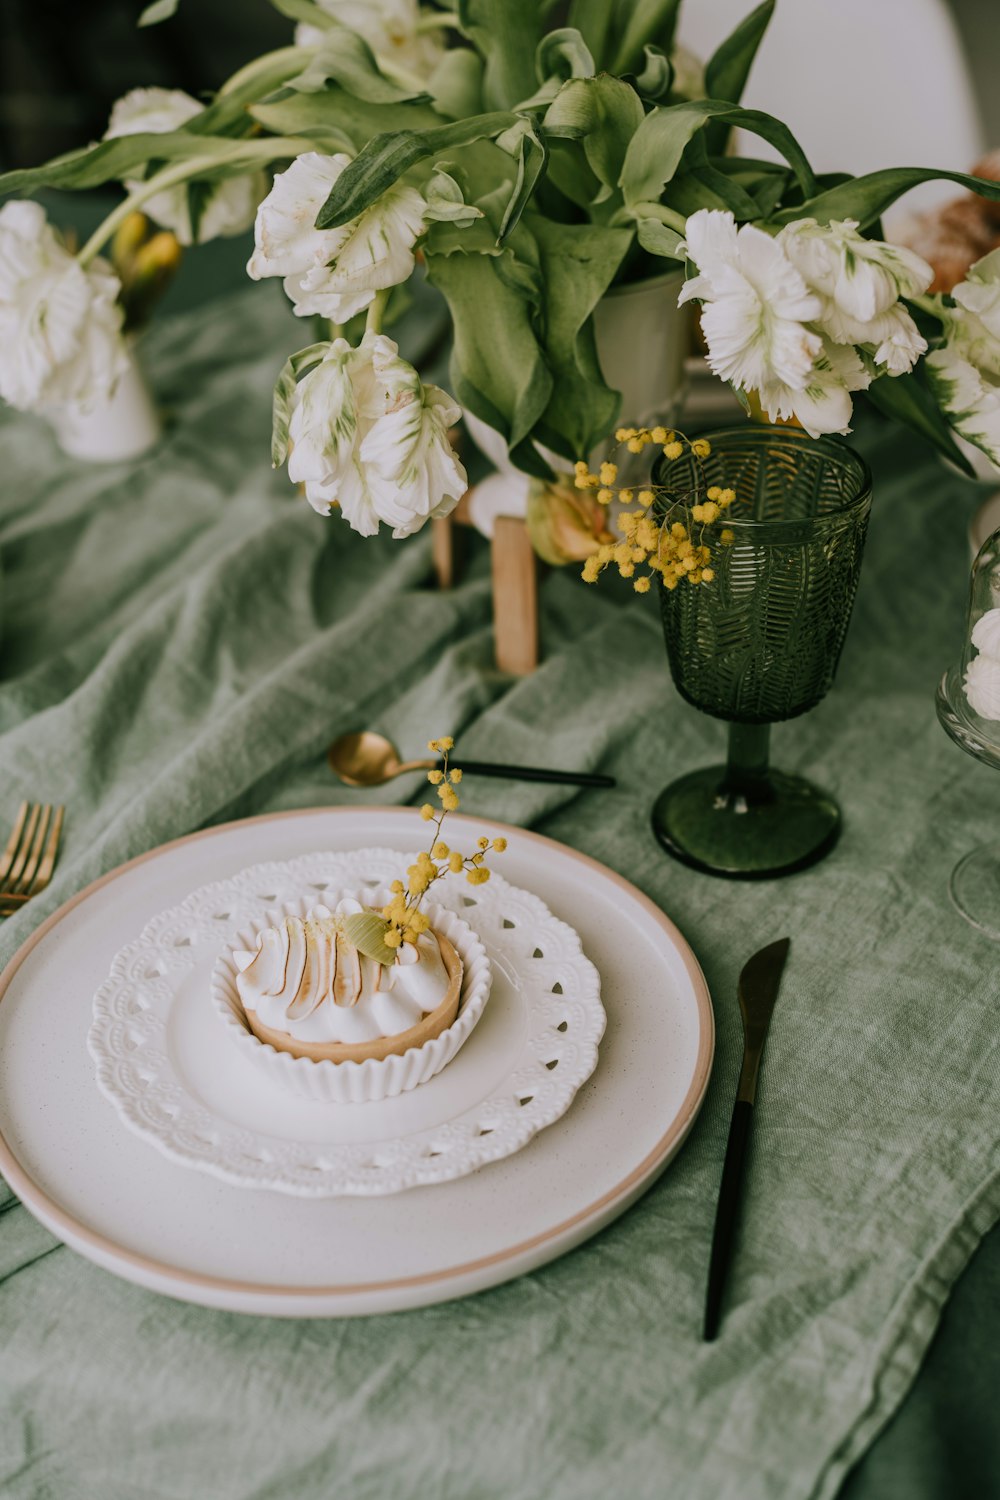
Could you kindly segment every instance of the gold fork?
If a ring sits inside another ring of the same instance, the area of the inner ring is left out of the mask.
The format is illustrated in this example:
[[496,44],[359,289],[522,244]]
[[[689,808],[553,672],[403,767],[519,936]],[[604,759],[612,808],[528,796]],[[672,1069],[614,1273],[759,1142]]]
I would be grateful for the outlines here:
[[25,801],[21,805],[5,849],[0,859],[0,917],[8,917],[47,886],[51,879],[57,856],[65,810],[62,805],[34,804]]

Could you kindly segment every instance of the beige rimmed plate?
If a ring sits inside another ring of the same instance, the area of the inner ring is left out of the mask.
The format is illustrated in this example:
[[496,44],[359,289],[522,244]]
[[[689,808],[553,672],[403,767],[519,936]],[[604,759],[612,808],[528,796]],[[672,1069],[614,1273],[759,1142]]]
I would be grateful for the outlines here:
[[[232,1186],[174,1163],[126,1130],[97,1090],[86,1042],[93,996],[118,948],[157,913],[208,882],[225,879],[251,864],[373,845],[404,847],[413,839],[413,811],[394,809],[312,809],[232,824],[161,847],[94,883],[51,917],[17,954],[0,980],[0,1170],[29,1209],[60,1238],[98,1265],[146,1287],[204,1305],[275,1316],[339,1316],[405,1309],[475,1292],[540,1266],[594,1234],[630,1205],[666,1166],[684,1139],[705,1096],[715,1033],[708,993],[696,959],[672,923],[633,887],[599,864],[553,841],[510,827],[502,873],[577,926],[600,973],[608,1024],[597,1069],[566,1115],[517,1155],[462,1180],[371,1200],[298,1200]],[[456,816],[454,832],[473,839],[500,826]]]

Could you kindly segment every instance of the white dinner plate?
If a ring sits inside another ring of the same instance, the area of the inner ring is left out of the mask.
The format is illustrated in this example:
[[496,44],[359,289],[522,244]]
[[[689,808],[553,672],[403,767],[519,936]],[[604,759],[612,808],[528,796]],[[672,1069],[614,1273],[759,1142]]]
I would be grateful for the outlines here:
[[[126,1129],[96,1086],[87,1040],[92,997],[107,974],[113,955],[155,915],[208,882],[226,879],[253,863],[374,845],[406,848],[414,839],[413,809],[311,809],[243,821],[180,839],[128,863],[85,889],[47,920],[16,954],[0,980],[0,1170],[30,1211],[61,1239],[100,1266],[146,1287],[207,1306],[290,1317],[359,1315],[410,1308],[472,1293],[536,1268],[575,1246],[613,1220],[659,1175],[681,1145],[704,1098],[714,1050],[714,1024],[707,987],[695,957],[670,920],[636,889],[603,866],[551,840],[510,827],[502,873],[513,884],[535,892],[557,916],[575,926],[600,973],[608,1023],[597,1069],[565,1116],[516,1155],[463,1179],[380,1198],[301,1199],[235,1186],[175,1163]],[[450,827],[474,838],[503,826],[457,815]]]

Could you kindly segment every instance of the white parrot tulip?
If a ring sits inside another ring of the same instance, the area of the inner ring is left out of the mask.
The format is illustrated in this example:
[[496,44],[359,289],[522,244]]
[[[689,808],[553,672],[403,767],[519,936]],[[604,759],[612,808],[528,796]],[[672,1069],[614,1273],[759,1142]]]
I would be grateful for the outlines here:
[[84,269],[59,240],[38,203],[13,199],[0,207],[0,397],[23,411],[70,405],[86,411],[108,399],[129,363],[122,335],[122,312],[118,302],[120,283],[105,261],[96,260]]
[[284,173],[276,175],[271,191],[259,206],[255,226],[255,251],[246,268],[253,279],[282,275],[285,289],[298,316],[318,315],[340,324],[371,304],[378,292],[407,280],[415,267],[414,244],[424,228],[425,201],[419,192],[402,184],[394,185],[358,217],[335,229],[317,230],[314,222],[332,187],[352,158],[343,153],[327,156],[312,152],[300,155]]
[[[188,190],[186,184],[165,189],[143,203],[144,211],[160,226],[173,232],[183,246],[242,233],[252,224],[257,205],[266,187],[266,178],[258,171],[200,184],[205,196],[197,224],[192,223]],[[152,87],[134,89],[118,100],[112,108],[105,140],[140,133],[163,133],[180,129],[204,107],[183,90]],[[130,192],[142,185],[137,179],[125,179],[124,185]]]
[[390,526],[396,538],[411,535],[429,518],[449,513],[467,487],[465,472],[447,439],[447,430],[461,413],[444,391],[423,384],[414,368],[399,356],[396,344],[383,334],[367,333],[356,349],[341,337],[333,341],[319,364],[299,381],[293,394],[289,430],[288,477],[304,484],[310,505],[324,515],[337,505],[352,528],[364,536],[376,534],[382,522]]

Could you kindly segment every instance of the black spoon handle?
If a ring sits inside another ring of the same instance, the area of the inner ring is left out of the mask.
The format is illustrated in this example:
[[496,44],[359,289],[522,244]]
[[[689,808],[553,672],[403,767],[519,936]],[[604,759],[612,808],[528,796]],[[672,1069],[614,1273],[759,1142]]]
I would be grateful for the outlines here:
[[463,772],[473,775],[489,776],[514,780],[572,785],[590,788],[612,788],[616,786],[616,779],[601,774],[502,764],[467,760],[463,758],[459,762]]
[[743,1169],[754,1106],[747,1100],[737,1099],[733,1112],[725,1156],[711,1250],[703,1336],[707,1342],[715,1339],[719,1324],[723,1292],[737,1225]]

